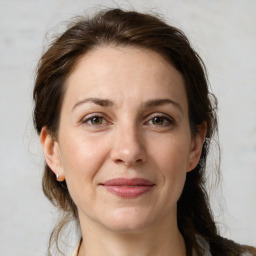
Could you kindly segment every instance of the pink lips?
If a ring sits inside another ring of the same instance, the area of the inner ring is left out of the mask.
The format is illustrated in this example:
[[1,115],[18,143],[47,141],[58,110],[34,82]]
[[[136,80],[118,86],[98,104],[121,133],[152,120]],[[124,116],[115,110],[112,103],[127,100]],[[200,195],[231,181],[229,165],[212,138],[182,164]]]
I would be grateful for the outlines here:
[[117,179],[112,179],[107,181],[102,184],[109,192],[123,198],[135,198],[150,191],[153,188],[154,184],[146,179],[138,178],[126,179],[128,178],[115,178]]

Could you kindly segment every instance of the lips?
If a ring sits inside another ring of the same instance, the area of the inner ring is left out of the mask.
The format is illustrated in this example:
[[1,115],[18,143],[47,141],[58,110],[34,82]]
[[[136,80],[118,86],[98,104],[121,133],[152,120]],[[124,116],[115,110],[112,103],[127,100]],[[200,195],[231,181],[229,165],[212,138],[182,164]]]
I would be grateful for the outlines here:
[[125,198],[136,198],[148,192],[153,188],[155,184],[146,179],[138,178],[126,179],[128,178],[115,178],[117,179],[112,179],[107,181],[102,184],[101,185],[109,192],[120,197]]

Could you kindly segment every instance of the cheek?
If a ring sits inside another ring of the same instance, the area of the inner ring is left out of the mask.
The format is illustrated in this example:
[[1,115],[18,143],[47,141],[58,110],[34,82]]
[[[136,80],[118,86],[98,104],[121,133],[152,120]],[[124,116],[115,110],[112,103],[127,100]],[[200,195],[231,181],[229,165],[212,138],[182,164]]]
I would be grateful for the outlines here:
[[[178,200],[183,189],[186,177],[188,161],[189,157],[189,144],[187,143],[188,139],[186,137],[178,136],[180,137],[174,136],[175,137],[166,138],[163,141],[159,140],[158,143],[159,147],[152,151],[153,164],[160,174],[161,183],[163,187],[165,194],[172,196],[174,201]],[[169,201],[169,197],[166,197],[168,203]]]
[[[188,159],[189,161],[190,144],[188,143],[189,139],[185,136],[174,136],[176,135],[167,137],[159,139],[158,138],[157,144],[153,143],[152,142],[151,150],[151,154],[153,157],[157,165],[158,166],[163,170],[168,173],[175,173],[186,172],[187,169]],[[156,148],[155,145],[159,145]]]
[[108,154],[108,150],[105,142],[101,140],[101,142],[94,138],[89,138],[85,136],[66,136],[61,145],[61,156],[62,166],[67,184],[71,195],[74,201],[78,200],[78,198],[82,198],[84,194],[90,195],[93,199],[93,189],[96,183],[95,176],[99,173],[100,169],[106,158]]
[[61,153],[63,166],[64,170],[67,174],[72,171],[73,172],[77,172],[86,173],[90,172],[98,166],[100,166],[105,157],[107,153],[107,147],[104,145],[108,145],[108,143],[95,137],[77,135],[73,136],[72,135],[68,136],[65,136],[65,139],[61,145]]

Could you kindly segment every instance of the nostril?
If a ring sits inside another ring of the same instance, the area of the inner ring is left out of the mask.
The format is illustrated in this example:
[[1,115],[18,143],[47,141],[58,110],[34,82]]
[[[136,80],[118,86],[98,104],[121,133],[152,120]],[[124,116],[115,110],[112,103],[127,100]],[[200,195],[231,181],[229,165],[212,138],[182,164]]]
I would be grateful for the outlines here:
[[130,160],[116,159],[115,158],[115,163],[119,164],[123,164],[128,166],[140,164],[144,162],[143,159],[139,158],[141,159],[134,160],[136,161]]
[[129,166],[134,165],[141,164],[146,161],[146,152],[143,147],[136,138],[131,139],[129,136],[129,141],[127,138],[125,139],[119,137],[119,139],[116,144],[112,147],[110,158],[117,164],[123,164]]
[[142,163],[143,161],[143,159],[138,159],[134,162],[137,163]]
[[124,161],[120,159],[116,159],[115,162],[118,163],[124,163]]

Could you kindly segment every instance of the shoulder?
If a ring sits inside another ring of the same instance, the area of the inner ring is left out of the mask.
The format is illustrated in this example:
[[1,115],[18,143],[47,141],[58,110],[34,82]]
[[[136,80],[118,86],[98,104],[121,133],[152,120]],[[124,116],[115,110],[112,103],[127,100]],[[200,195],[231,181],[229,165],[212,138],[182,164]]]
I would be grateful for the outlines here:
[[[73,253],[72,256],[77,256],[78,255],[79,245],[81,244],[78,244]],[[248,255],[243,255],[246,256]]]
[[82,242],[82,238],[81,238],[78,244],[77,245],[77,246],[74,251],[72,255],[73,256],[78,256]]

